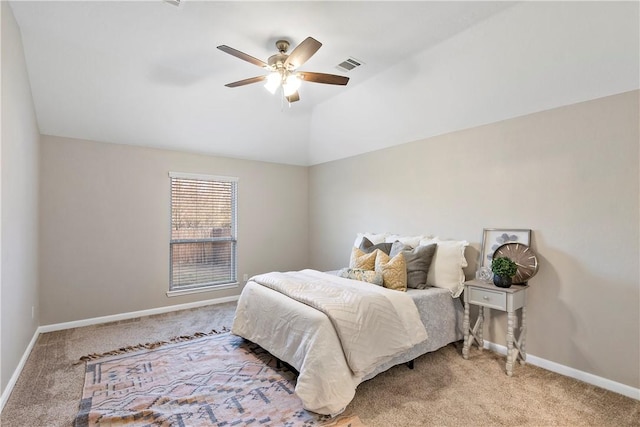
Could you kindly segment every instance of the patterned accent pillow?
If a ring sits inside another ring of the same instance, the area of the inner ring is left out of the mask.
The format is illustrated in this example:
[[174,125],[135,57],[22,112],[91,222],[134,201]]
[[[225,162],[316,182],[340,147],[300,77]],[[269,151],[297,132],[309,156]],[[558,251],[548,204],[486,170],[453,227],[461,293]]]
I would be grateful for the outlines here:
[[375,264],[376,256],[379,251],[374,251],[370,253],[366,253],[358,248],[354,247],[352,251],[349,266],[349,268],[353,268],[367,270],[375,270]]
[[370,283],[379,286],[383,286],[383,278],[382,274],[375,271],[359,269],[344,268],[339,271],[338,276],[349,279]]
[[399,241],[394,242],[389,257],[393,257],[399,253],[404,255],[407,268],[407,288],[424,289],[428,288],[427,279],[429,270],[436,251],[436,244],[432,244],[424,246],[419,246],[413,249]]
[[403,253],[399,253],[392,258],[388,255],[378,250],[378,255],[375,260],[375,271],[381,273],[383,277],[383,287],[400,291],[406,291],[407,287],[407,272],[405,259]]
[[376,251],[374,250],[379,249],[388,255],[390,253],[393,243],[383,243],[373,244],[367,237],[363,237],[362,242],[359,247],[359,249],[366,253],[370,253]]

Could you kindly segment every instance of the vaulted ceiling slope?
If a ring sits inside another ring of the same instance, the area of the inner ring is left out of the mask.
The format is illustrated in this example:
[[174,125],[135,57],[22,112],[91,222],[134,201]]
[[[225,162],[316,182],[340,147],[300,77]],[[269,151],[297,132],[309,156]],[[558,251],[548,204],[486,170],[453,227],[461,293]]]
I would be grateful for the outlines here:
[[[298,2],[224,2],[183,0],[178,7],[160,0],[139,2],[15,1],[10,2],[21,30],[39,128],[45,134],[299,165],[315,164],[523,114],[638,88],[638,3],[580,2]],[[261,69],[215,49],[223,43],[263,60],[276,52],[275,40],[286,37],[294,45],[311,35],[324,45],[301,69],[349,76],[348,87],[304,83],[300,91],[302,100],[289,107],[258,84],[231,89],[223,84],[264,74]],[[346,74],[335,66],[351,56],[365,64]]]
[[309,163],[314,164],[507,119],[640,88],[640,30],[638,2],[539,2],[533,1],[520,4],[492,17],[445,41],[383,71],[349,92],[339,94],[317,107],[312,117]]

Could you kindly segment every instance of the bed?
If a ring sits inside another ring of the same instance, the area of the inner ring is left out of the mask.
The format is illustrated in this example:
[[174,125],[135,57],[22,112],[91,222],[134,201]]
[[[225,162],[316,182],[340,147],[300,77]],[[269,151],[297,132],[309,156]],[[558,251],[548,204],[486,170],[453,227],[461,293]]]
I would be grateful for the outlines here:
[[[321,414],[336,415],[342,412],[353,398],[358,385],[393,366],[409,362],[421,355],[435,350],[463,338],[462,326],[464,310],[460,298],[454,297],[449,289],[430,287],[426,289],[408,289],[406,293],[390,290],[376,291],[382,293],[401,294],[409,303],[405,307],[406,301],[393,302],[401,316],[406,316],[408,335],[406,339],[413,342],[398,352],[396,347],[383,356],[379,355],[354,369],[350,352],[343,348],[344,338],[337,329],[336,323],[323,312],[313,307],[313,298],[305,302],[300,302],[265,284],[273,278],[272,274],[285,275],[289,273],[271,273],[252,278],[245,286],[239,299],[231,332],[257,344],[277,358],[289,364],[299,372],[295,391],[302,401],[305,409]],[[335,286],[381,288],[313,270],[304,270],[295,273],[300,281],[331,284]],[[393,339],[387,335],[377,340],[385,343]],[[413,318],[409,316],[414,309],[418,317]]]

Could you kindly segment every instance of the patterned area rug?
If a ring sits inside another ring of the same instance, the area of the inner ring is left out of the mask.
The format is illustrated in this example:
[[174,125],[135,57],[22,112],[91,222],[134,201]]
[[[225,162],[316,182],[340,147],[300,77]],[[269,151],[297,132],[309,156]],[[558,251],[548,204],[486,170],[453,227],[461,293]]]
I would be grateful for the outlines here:
[[180,342],[168,343],[158,347],[104,357],[92,355],[87,362],[84,389],[79,411],[74,426],[108,426],[117,425],[140,426],[158,425],[165,426],[281,426],[362,426],[358,417],[333,419],[306,411],[294,392],[296,375],[284,367],[276,368],[276,359],[260,347],[229,332]]

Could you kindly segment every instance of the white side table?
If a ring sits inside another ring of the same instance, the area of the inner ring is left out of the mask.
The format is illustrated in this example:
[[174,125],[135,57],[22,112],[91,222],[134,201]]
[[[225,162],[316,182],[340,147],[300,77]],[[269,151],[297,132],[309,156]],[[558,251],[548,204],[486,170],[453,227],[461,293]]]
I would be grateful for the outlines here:
[[[464,297],[465,309],[463,326],[464,332],[464,346],[462,352],[464,359],[468,359],[469,350],[474,340],[482,351],[484,345],[483,336],[483,327],[485,311],[485,307],[507,312],[507,333],[506,337],[507,353],[506,372],[508,376],[512,376],[513,365],[518,359],[523,366],[526,361],[526,353],[525,349],[526,337],[526,297],[528,285],[513,285],[509,288],[501,288],[489,283],[477,280],[465,281]],[[471,304],[479,306],[478,317],[474,326],[470,329],[469,313]],[[516,313],[517,309],[521,309],[521,324],[518,338],[514,338],[514,325],[516,321]]]

